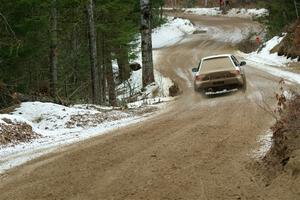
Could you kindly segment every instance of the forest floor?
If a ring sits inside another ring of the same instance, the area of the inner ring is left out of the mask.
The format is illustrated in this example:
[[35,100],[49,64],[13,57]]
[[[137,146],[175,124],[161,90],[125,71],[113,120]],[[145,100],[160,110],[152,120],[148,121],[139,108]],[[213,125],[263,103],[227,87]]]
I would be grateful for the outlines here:
[[[158,55],[155,67],[165,76],[169,77],[178,84],[183,93],[176,101],[171,102],[164,112],[148,120],[113,131],[111,133],[80,142],[29,162],[0,175],[0,199],[131,199],[175,199],[202,200],[213,199],[227,200],[238,199],[264,200],[299,199],[299,173],[291,178],[287,174],[279,181],[265,182],[264,175],[260,170],[259,166],[252,163],[259,163],[270,148],[270,128],[275,122],[273,111],[276,107],[277,101],[274,94],[279,90],[280,73],[276,76],[261,68],[255,63],[249,63],[245,68],[248,86],[246,93],[239,91],[206,97],[193,91],[191,68],[197,65],[200,58],[208,55],[228,53],[237,54],[236,41],[211,37],[207,34],[186,35],[184,39],[174,45],[158,49]],[[247,27],[259,28],[259,24],[247,19],[190,15],[185,14],[185,18],[189,19],[197,26],[213,26],[224,32],[231,30],[243,30]],[[290,79],[286,87],[298,89],[297,83]]]

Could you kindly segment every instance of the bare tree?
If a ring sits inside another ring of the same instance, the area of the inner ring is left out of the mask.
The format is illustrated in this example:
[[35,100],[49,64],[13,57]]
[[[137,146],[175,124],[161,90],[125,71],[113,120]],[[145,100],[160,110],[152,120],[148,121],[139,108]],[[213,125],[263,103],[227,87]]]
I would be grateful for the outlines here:
[[50,19],[50,95],[55,98],[57,97],[57,52],[57,8],[57,4],[56,0],[52,0],[51,2]]
[[92,79],[92,97],[93,103],[98,104],[102,103],[101,102],[101,97],[100,93],[98,69],[97,60],[97,40],[95,27],[94,20],[94,9],[93,0],[88,0],[87,3],[87,11],[89,40],[90,54],[91,75]]
[[153,64],[152,45],[152,39],[151,35],[152,31],[151,24],[151,11],[150,0],[140,0],[141,12],[141,39],[142,45],[141,43],[142,55],[142,62],[143,68],[142,73],[143,85],[144,87],[149,84],[155,81],[154,78]]

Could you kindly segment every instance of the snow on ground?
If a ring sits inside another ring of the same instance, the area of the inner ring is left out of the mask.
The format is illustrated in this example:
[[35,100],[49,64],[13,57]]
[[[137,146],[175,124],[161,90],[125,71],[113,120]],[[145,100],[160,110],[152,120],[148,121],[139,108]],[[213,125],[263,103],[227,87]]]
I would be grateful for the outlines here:
[[259,136],[257,140],[260,145],[260,147],[252,152],[251,158],[252,157],[256,159],[260,159],[263,158],[270,149],[272,145],[273,140],[272,139],[273,134],[271,130],[268,130],[267,132]]
[[247,38],[251,32],[253,32],[255,31],[251,29],[253,28],[249,26],[247,28],[246,26],[242,29],[237,27],[233,29],[232,28],[228,29],[223,29],[216,27],[206,27],[207,33],[207,34],[211,39],[222,42],[231,43],[238,43]]
[[[143,109],[126,111],[119,110],[115,110],[110,107],[102,107],[94,105],[76,105],[69,107],[59,105],[51,103],[32,102],[22,103],[20,107],[10,114],[0,114],[0,124],[6,123],[3,121],[9,119],[15,122],[20,122],[25,123],[31,126],[34,132],[35,132],[41,136],[28,142],[17,143],[0,146],[0,174],[6,170],[19,165],[27,161],[45,154],[63,146],[89,138],[106,133],[111,130],[120,128],[144,120],[148,117],[147,113],[152,112],[157,108],[155,107],[150,107],[153,109],[148,111]],[[149,102],[149,104],[158,102]],[[0,137],[3,132],[0,131]]]
[[194,14],[200,15],[215,16],[221,15],[222,13],[218,7],[215,7],[211,8],[188,8],[184,9],[184,12]]
[[[10,114],[0,115],[0,124],[5,124],[7,120],[27,124],[32,127],[32,130],[40,136],[28,142],[16,143],[8,145],[0,146],[0,173],[11,168],[43,155],[63,146],[89,138],[106,133],[111,130],[120,128],[124,126],[144,120],[148,117],[147,113],[151,112],[158,106],[150,107],[148,112],[144,105],[151,105],[173,100],[174,98],[169,97],[169,89],[174,83],[168,78],[163,76],[159,71],[155,70],[155,78],[156,82],[142,90],[142,70],[133,71],[129,80],[125,83],[119,86],[118,90],[124,90],[122,95],[118,96],[119,100],[123,99],[135,94],[139,95],[136,102],[128,104],[128,108],[136,109],[138,110],[128,111],[117,110],[111,107],[102,107],[94,105],[76,105],[68,107],[51,103],[32,102],[22,103],[20,107]],[[168,22],[162,26],[153,30],[153,48],[159,48],[171,45],[180,41],[184,35],[193,33],[195,29],[192,23],[188,20],[180,19],[168,18]],[[139,46],[136,50],[138,55],[134,61],[141,64],[141,60],[140,39],[138,40]],[[113,67],[114,71],[118,71],[117,61],[113,59]],[[155,63],[159,55],[154,50],[154,61]],[[0,126],[0,137],[3,131]]]
[[[147,98],[147,99],[159,97],[161,101],[165,101],[163,100],[169,101],[169,88],[173,85],[173,81],[166,77],[161,74],[158,70],[154,69],[155,83],[143,89],[142,82],[142,69],[137,71],[133,71],[129,79],[125,82],[118,86],[118,89],[122,94],[117,97],[121,101],[130,97],[136,97],[136,100],[141,100]],[[181,41],[184,36],[188,34],[192,34],[196,29],[190,21],[185,19],[179,18],[167,17],[167,23],[153,30],[152,37],[152,42],[153,48],[160,48],[170,46],[175,44]],[[142,66],[142,59],[140,47],[141,41],[140,35],[137,40],[137,47],[135,51],[137,55],[137,58],[131,61],[138,63]],[[154,66],[160,55],[154,49],[153,54]]]
[[285,36],[285,33],[284,36],[281,37],[277,36],[274,37],[262,45],[265,46],[259,51],[253,52],[249,54],[244,54],[240,53],[243,57],[250,61],[251,61],[267,65],[283,67],[287,65],[288,63],[297,61],[297,59],[293,60],[288,58],[284,56],[278,56],[277,53],[270,53],[270,52],[274,47],[280,43]]
[[298,73],[291,72],[286,70],[285,69],[272,66],[260,63],[249,61],[247,61],[247,64],[252,67],[254,67],[260,70],[262,70],[269,73],[270,74],[274,75],[274,76],[282,78],[287,81],[292,82],[299,84],[300,84],[300,74]]
[[267,16],[269,13],[269,11],[268,10],[263,8],[261,9],[247,9],[241,8],[243,9],[237,8],[231,8],[226,15],[227,16],[231,17],[248,18],[255,18]]
[[214,7],[212,8],[189,8],[183,9],[185,13],[190,13],[198,15],[215,16],[225,16],[230,17],[249,18],[255,18],[267,16],[269,13],[267,9],[255,9],[257,8],[252,9],[238,8],[233,8],[228,11],[227,14],[222,14],[222,13],[219,8],[220,7]]
[[263,45],[264,47],[259,51],[253,52],[249,54],[246,54],[242,52],[237,52],[237,54],[245,59],[250,66],[267,72],[275,76],[280,77],[291,82],[294,82],[300,84],[300,74],[291,72],[287,70],[286,66],[290,63],[295,62],[297,62],[297,59],[292,60],[284,56],[278,56],[277,53],[270,53],[270,52],[275,46],[279,44],[284,37],[275,36],[264,44]]
[[184,35],[191,34],[196,30],[194,26],[189,20],[180,18],[176,18],[168,17],[167,19],[167,23],[155,29],[154,30],[152,34],[152,45],[154,49],[169,46],[175,44],[181,40]]

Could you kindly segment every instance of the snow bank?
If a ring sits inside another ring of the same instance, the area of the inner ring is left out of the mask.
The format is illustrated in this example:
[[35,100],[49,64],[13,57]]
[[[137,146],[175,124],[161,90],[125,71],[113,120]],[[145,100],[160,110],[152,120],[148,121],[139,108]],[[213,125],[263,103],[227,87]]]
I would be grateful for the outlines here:
[[154,49],[156,48],[160,48],[173,45],[180,41],[184,35],[191,34],[197,29],[194,26],[189,20],[180,18],[176,18],[168,17],[167,19],[167,23],[163,24],[162,26],[155,29],[154,30],[152,34],[152,45]]
[[102,107],[94,105],[76,105],[69,107],[59,105],[51,103],[32,102],[22,103],[20,107],[10,114],[0,114],[0,126],[10,120],[17,123],[21,122],[31,126],[32,130],[40,136],[29,141],[8,145],[0,146],[0,173],[10,168],[21,164],[27,161],[54,150],[59,147],[99,135],[106,133],[108,131],[141,121],[145,119],[146,113],[135,110],[130,111],[114,110],[110,107]]
[[215,16],[221,15],[222,13],[218,7],[213,7],[215,8],[188,8],[184,9],[184,10],[185,13],[189,13],[199,15]]
[[91,110],[76,108],[68,107],[56,104],[51,103],[31,102],[25,102],[27,103],[22,103],[20,108],[16,109],[16,111],[12,113],[13,115],[27,120],[33,123],[34,128],[36,128],[36,132],[43,132],[44,130],[51,131],[64,130],[66,123],[70,121],[72,115],[81,115],[94,114],[98,112],[95,110]]
[[228,11],[228,12],[225,16],[231,17],[248,18],[257,18],[267,16],[269,15],[269,11],[266,9],[246,9],[242,8],[242,9],[237,8],[233,8]]
[[213,7],[215,8],[189,8],[183,9],[185,13],[190,13],[198,15],[214,16],[225,16],[230,17],[249,18],[255,18],[267,16],[269,13],[267,9],[253,9],[237,8],[233,8],[231,9],[227,12],[228,13],[223,15],[219,8],[217,7]]
[[278,37],[280,36],[275,36],[270,40],[265,43],[263,48],[259,51],[253,52],[249,54],[246,54],[242,52],[237,52],[237,54],[245,59],[251,67],[254,67],[258,69],[263,70],[275,76],[282,78],[291,82],[294,82],[300,84],[300,74],[291,72],[289,71],[285,68],[289,63],[293,62],[297,62],[297,59],[292,60],[284,56],[280,56],[279,57],[277,53],[270,53],[271,49],[272,49],[281,42],[281,40],[286,36]]
[[287,57],[283,56],[278,56],[277,53],[270,53],[270,52],[274,47],[280,43],[285,36],[279,37],[280,36],[275,36],[270,40],[265,43],[263,48],[259,51],[254,52],[249,54],[243,54],[243,58],[244,57],[248,60],[255,62],[273,66],[277,66],[282,67],[286,66],[288,63],[292,62],[296,62],[297,60],[288,59]]

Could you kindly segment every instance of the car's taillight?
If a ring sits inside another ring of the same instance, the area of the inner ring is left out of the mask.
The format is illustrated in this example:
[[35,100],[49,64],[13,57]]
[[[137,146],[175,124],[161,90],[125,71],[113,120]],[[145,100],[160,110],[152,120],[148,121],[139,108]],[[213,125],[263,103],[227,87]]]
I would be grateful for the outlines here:
[[236,75],[240,75],[240,70],[235,70],[231,71],[232,74]]
[[196,75],[195,79],[198,81],[202,81],[204,77],[203,75]]

